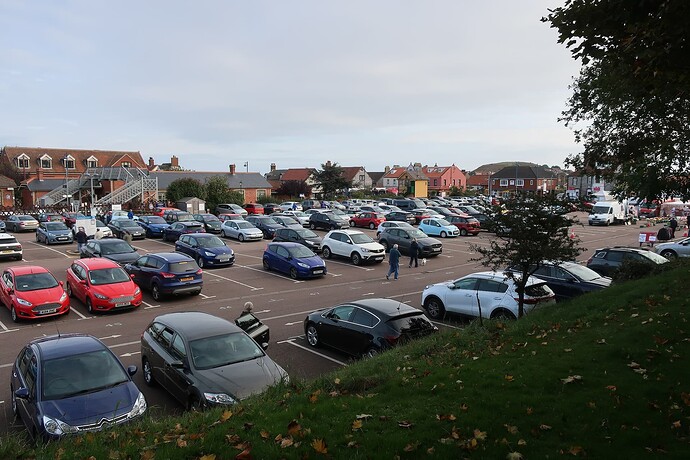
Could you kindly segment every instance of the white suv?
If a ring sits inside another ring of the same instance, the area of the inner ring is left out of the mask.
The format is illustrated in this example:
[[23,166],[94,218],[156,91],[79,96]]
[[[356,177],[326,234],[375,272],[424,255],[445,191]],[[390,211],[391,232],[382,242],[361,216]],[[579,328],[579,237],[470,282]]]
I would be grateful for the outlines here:
[[7,233],[0,233],[0,258],[12,258],[16,260],[22,260],[23,256],[23,252],[21,244],[17,240],[14,236]]
[[333,230],[329,232],[323,237],[322,246],[322,257],[329,258],[334,255],[350,258],[354,265],[359,265],[365,262],[371,262],[380,263],[384,260],[385,254],[385,248],[363,232],[356,230],[342,229],[344,230]]

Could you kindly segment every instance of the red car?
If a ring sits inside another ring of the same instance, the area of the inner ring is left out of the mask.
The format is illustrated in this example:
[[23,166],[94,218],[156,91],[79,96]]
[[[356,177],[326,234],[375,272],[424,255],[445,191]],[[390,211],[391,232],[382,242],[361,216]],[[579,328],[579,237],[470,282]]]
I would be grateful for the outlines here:
[[153,214],[157,216],[163,217],[164,213],[167,211],[178,211],[178,209],[177,208],[167,207],[157,207],[153,210]]
[[417,225],[421,222],[421,220],[433,217],[444,217],[434,211],[426,208],[420,208],[409,211],[414,217]]
[[23,319],[37,319],[69,313],[70,307],[69,298],[63,287],[63,283],[59,281],[45,268],[38,266],[13,266],[4,269],[0,281],[0,300],[10,311],[13,322],[17,322]]
[[385,216],[382,214],[373,212],[365,211],[356,214],[350,218],[350,227],[367,227],[372,230],[377,228],[380,224],[386,220]]
[[465,214],[463,215],[446,216],[445,219],[449,222],[457,227],[461,236],[471,235],[475,236],[479,233],[481,229],[480,223],[477,219]]
[[72,228],[76,222],[77,218],[85,216],[82,213],[78,212],[63,212],[62,215],[64,217],[64,221],[66,225],[70,228]]
[[75,297],[84,303],[90,313],[135,308],[142,304],[142,294],[140,289],[133,281],[126,271],[116,262],[103,258],[76,259],[67,270],[67,280],[66,289],[69,297]]

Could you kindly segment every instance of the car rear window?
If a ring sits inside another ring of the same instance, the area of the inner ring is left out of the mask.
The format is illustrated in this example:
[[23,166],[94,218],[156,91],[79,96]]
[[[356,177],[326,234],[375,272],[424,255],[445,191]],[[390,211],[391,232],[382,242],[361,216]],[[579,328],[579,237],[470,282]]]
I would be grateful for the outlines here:
[[436,327],[420,312],[420,313],[413,312],[404,316],[400,316],[390,319],[388,322],[394,329],[402,333],[427,330],[432,330]]
[[525,295],[535,298],[548,296],[552,295],[552,291],[547,287],[546,283],[537,283],[525,287]]
[[199,268],[191,261],[184,261],[174,262],[169,264],[169,272],[176,274],[182,274],[192,272],[196,272]]
[[0,238],[0,244],[16,244],[17,242],[17,241],[15,237],[6,237],[4,238]]

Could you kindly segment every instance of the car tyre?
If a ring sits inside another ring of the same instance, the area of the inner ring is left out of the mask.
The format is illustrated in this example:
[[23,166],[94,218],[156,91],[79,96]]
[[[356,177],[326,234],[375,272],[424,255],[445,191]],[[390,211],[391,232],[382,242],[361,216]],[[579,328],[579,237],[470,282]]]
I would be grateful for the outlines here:
[[10,310],[11,310],[11,318],[14,323],[18,323],[19,321],[18,315],[14,306],[12,306]]
[[142,365],[143,377],[146,385],[151,386],[155,386],[156,382],[152,372],[152,367],[149,361],[146,357],[142,357]]
[[324,258],[329,259],[330,259],[332,255],[331,251],[329,247],[326,246],[322,248],[322,254]]
[[296,269],[297,268],[292,267],[289,273],[291,278],[295,280],[299,279],[298,278],[298,273]]
[[371,222],[368,227],[370,228],[368,229],[374,230],[375,228],[375,224],[372,222]]
[[200,412],[204,410],[204,405],[199,395],[195,394],[192,394],[188,402],[188,410],[194,412]]
[[200,268],[205,268],[205,263],[203,258],[202,257],[198,257],[197,259],[197,263]]
[[461,230],[460,228],[460,235],[463,236],[467,236],[468,232],[466,229],[462,228]]
[[677,255],[674,251],[670,250],[664,250],[659,254],[663,257],[671,261],[676,260],[678,256]]
[[359,253],[355,252],[351,254],[351,257],[352,263],[357,266],[361,265],[362,263],[362,259]]
[[224,230],[222,229],[221,228],[220,235],[222,238],[226,238],[227,236]]
[[350,227],[355,227],[355,225],[356,225],[354,221],[350,221],[349,223]]
[[245,241],[245,237],[241,232],[238,236],[238,240],[241,242],[244,242]]
[[365,359],[372,358],[380,354],[380,350],[377,348],[372,346],[368,348],[362,356]]
[[442,238],[446,238],[447,237],[447,233],[444,231],[443,230],[440,234],[441,239]]
[[437,319],[435,320],[442,319],[445,315],[445,309],[441,300],[437,298],[433,297],[427,299],[424,306],[428,314],[431,319]]
[[307,327],[306,332],[306,337],[308,342],[310,346],[315,347],[319,347],[320,345],[318,334],[318,332],[314,324],[310,323]]
[[93,305],[91,300],[87,295],[86,300],[86,306],[89,313],[93,315],[94,311]]
[[388,240],[383,240],[378,242],[384,247],[384,252],[389,252],[390,247],[388,242],[386,241]]
[[264,270],[269,271],[271,270],[271,268],[267,259],[263,259],[263,266]]
[[14,389],[11,385],[10,389],[11,391],[11,403],[12,413],[14,417],[18,417],[17,402],[16,397],[14,393]]
[[517,319],[513,313],[509,311],[502,308],[496,310],[494,310],[491,315],[490,319],[503,320],[515,320]]
[[154,300],[159,301],[162,297],[162,295],[159,289],[159,287],[157,283],[153,283],[151,287],[151,294]]
[[68,280],[65,284],[65,290],[69,298],[73,297],[73,292],[70,284]]
[[314,223],[310,223],[309,226],[311,230],[315,230],[316,229],[316,225]]

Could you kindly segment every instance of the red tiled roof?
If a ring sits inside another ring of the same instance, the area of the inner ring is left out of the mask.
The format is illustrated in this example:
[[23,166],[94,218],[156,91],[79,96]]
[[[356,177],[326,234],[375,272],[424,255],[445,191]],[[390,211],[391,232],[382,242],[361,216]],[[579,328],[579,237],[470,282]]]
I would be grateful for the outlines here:
[[292,169],[287,169],[280,179],[282,182],[289,181],[306,181],[309,177],[316,169],[310,168],[290,168]]
[[471,176],[467,176],[467,186],[478,186],[487,185],[490,176],[488,175],[473,175]]

